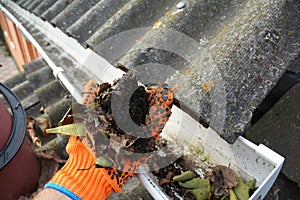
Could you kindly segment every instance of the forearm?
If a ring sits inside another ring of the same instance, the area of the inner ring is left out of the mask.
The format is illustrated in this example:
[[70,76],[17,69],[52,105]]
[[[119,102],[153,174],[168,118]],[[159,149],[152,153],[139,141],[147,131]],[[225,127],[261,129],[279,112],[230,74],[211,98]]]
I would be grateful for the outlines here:
[[60,192],[50,188],[45,188],[47,189],[44,189],[37,194],[33,199],[34,200],[55,200],[53,199],[58,200],[69,200],[71,199]]

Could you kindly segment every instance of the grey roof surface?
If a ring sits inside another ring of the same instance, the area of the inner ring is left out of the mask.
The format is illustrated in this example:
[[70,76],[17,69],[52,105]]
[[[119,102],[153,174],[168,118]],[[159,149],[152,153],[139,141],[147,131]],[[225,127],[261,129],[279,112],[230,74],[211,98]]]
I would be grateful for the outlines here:
[[178,1],[166,1],[122,0],[118,5],[114,0],[90,1],[76,0],[72,1],[60,0],[56,2],[35,0],[25,1],[20,0],[15,2],[30,12],[35,13],[80,42],[82,46],[90,48],[113,64],[121,63],[128,69],[141,69],[143,82],[152,81],[156,79],[167,82],[171,87],[176,87],[175,95],[185,107],[198,119],[204,120],[224,138],[231,143],[251,126],[250,122],[254,111],[277,82],[292,61],[300,54],[300,0],[253,1],[241,0],[202,1],[198,0],[186,0],[183,7],[177,7]]
[[42,107],[44,107],[45,114],[42,115],[49,119],[53,126],[56,126],[57,122],[61,119],[69,107],[72,101],[72,99],[69,94],[62,86],[59,82],[53,75],[52,71],[48,65],[43,58],[38,58],[24,65],[25,73],[21,73],[5,81],[4,84],[12,90],[18,97],[21,101],[24,109],[27,115],[35,118],[41,116],[40,109]]

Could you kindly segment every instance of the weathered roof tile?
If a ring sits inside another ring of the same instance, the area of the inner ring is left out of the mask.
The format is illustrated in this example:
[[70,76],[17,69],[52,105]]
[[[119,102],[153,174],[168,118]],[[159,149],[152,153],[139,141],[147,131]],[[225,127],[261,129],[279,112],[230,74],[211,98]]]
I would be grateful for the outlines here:
[[113,0],[107,0],[105,1],[101,1],[96,4],[89,10],[78,20],[71,26],[67,29],[67,32],[73,37],[77,39],[80,43],[85,44],[83,43],[110,18],[114,14],[127,2],[130,0],[121,0],[117,1]]
[[42,18],[48,20],[46,21],[51,21],[53,19],[69,5],[72,1],[73,0],[59,0],[54,4],[46,11],[41,16]]
[[51,21],[52,23],[61,29],[61,30],[66,31],[68,27],[69,27],[76,21],[86,12],[100,0],[75,0],[68,6]]
[[107,21],[97,32],[88,39],[87,44],[93,48],[95,48],[103,41],[109,37],[127,30],[145,27],[152,27],[155,21],[161,17],[169,10],[172,5],[176,5],[175,1],[163,1],[155,0],[151,1],[131,0],[124,6],[114,15],[109,19]]
[[16,3],[19,3],[17,4],[24,8],[24,5],[28,4],[32,1],[30,0],[17,0]]
[[36,7],[33,11],[33,13],[34,13],[39,16],[45,12],[50,7],[55,3],[58,1],[56,0],[44,0],[43,2]]
[[25,4],[27,5],[24,5],[25,9],[30,10],[28,11],[33,11],[37,6],[43,2],[43,0],[34,0],[32,1],[27,1],[30,2]]

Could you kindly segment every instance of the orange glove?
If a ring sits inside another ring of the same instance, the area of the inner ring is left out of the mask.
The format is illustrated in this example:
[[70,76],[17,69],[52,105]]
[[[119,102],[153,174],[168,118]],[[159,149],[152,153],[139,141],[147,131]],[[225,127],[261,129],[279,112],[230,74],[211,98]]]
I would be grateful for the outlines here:
[[113,168],[96,168],[94,165],[96,159],[76,136],[71,136],[68,143],[66,148],[69,158],[66,163],[61,170],[57,172],[50,182],[46,184],[44,188],[51,188],[59,191],[74,200],[96,200],[96,199],[100,200],[105,199],[113,192],[120,192],[125,182],[131,178],[141,162],[145,162],[147,160],[142,158],[140,161],[135,161],[133,162],[128,158],[124,160],[124,168],[121,172]]
[[[77,200],[83,199],[84,200],[100,200],[105,199],[113,192],[120,192],[125,182],[131,178],[141,162],[146,162],[145,158],[138,161],[132,161],[128,158],[124,158],[124,165],[122,171],[118,171],[113,168],[97,168],[94,166],[96,159],[92,151],[83,144],[85,141],[80,142],[79,137],[71,136],[67,145],[66,150],[69,155],[69,157],[66,163],[44,187],[45,188],[51,188],[59,191],[72,199]],[[94,81],[90,81],[86,87],[86,92],[83,99],[83,104],[91,109],[90,107],[91,101],[95,98],[96,94],[94,91],[98,89],[98,84]]]

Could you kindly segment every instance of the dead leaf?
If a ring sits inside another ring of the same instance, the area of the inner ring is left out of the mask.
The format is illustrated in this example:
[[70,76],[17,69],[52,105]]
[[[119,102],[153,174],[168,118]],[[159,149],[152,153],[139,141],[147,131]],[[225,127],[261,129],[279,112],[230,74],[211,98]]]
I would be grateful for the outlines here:
[[229,196],[229,189],[231,189],[237,186],[239,181],[238,178],[237,174],[230,168],[225,166],[220,165],[216,165],[218,166],[213,167],[211,172],[209,175],[209,180],[213,182],[214,194],[218,196]]
[[39,127],[44,135],[46,135],[46,129],[52,128],[51,127],[51,125],[49,119],[43,117],[39,117],[35,120],[38,122]]
[[45,130],[46,134],[54,133],[55,134],[71,135],[76,136],[86,136],[85,127],[86,126],[82,123],[75,123],[73,124],[69,124],[61,126],[55,127],[56,128],[47,129]]
[[187,171],[186,171],[179,175],[173,177],[173,181],[177,182],[178,181],[185,181],[196,177],[197,176],[195,172],[189,170]]
[[170,179],[166,178],[162,178],[161,180],[160,178],[159,184],[160,186],[166,183],[170,182]]
[[42,139],[39,137],[34,137],[33,139],[32,137],[33,143],[34,144],[39,147],[43,146],[42,145]]
[[162,185],[171,181],[173,176],[174,176],[174,172],[170,171],[169,171],[166,176],[167,177],[161,179],[160,178],[159,185]]
[[233,190],[235,194],[239,200],[248,200],[249,198],[249,186],[246,184],[244,182],[240,176],[238,179],[238,183],[237,188],[236,186]]
[[35,122],[36,122],[34,118],[30,117],[27,117],[26,120],[27,128],[27,132],[31,139],[34,145],[41,147],[42,143],[42,139],[38,136],[35,130]]

